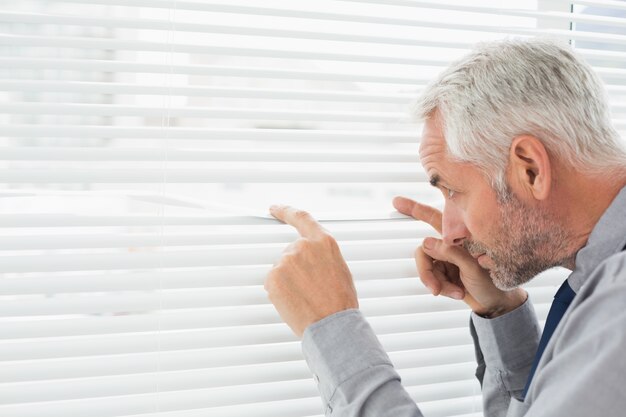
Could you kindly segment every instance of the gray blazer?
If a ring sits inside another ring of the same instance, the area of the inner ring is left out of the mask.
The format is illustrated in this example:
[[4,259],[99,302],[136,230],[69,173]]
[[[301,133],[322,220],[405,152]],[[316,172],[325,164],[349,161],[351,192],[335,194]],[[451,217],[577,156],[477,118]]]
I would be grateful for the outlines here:
[[[626,243],[626,187],[618,195],[593,229],[586,246],[577,253],[575,269],[568,278],[569,284],[577,294],[544,351],[526,398],[521,397],[540,337],[540,329],[530,300],[512,312],[491,320],[472,314],[470,324],[478,364],[476,374],[482,386],[484,416],[492,417],[531,417],[550,416],[585,417],[592,416],[615,417],[626,415],[626,271],[626,252],[622,251]],[[419,417],[423,415],[401,384],[400,378],[369,325],[358,310],[347,310],[328,317],[308,327],[304,334],[302,345],[304,355],[318,385],[327,416],[377,416]]]

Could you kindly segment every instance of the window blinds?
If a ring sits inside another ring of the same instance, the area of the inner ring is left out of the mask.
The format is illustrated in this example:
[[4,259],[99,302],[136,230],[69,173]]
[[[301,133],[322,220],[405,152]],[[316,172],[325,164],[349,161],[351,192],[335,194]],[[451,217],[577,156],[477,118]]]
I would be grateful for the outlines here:
[[[405,386],[427,416],[481,416],[480,389],[474,378],[473,350],[467,328],[468,312],[459,302],[430,296],[416,276],[412,253],[423,237],[434,233],[424,225],[389,214],[391,197],[399,194],[437,205],[438,197],[426,183],[417,155],[420,127],[411,125],[406,107],[428,80],[477,41],[512,36],[547,35],[571,41],[595,66],[607,83],[617,126],[626,131],[626,3],[621,1],[459,2],[437,2],[406,0],[304,1],[33,0],[3,3],[0,12],[0,115],[2,124],[0,144],[0,416],[126,416],[319,416],[324,411],[297,341],[269,304],[263,289],[264,275],[296,232],[263,216],[271,203],[289,203],[310,210],[336,236],[354,276],[362,307],[401,375]],[[528,288],[542,318],[564,271],[548,271]]]

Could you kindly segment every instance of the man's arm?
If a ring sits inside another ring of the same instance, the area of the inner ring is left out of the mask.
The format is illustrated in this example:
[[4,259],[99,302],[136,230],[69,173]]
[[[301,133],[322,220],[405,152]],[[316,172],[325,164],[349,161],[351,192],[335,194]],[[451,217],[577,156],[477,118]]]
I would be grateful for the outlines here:
[[[326,318],[308,327],[305,332],[302,344],[304,356],[317,381],[326,415],[347,416],[386,416],[413,417],[423,415],[401,384],[400,378],[366,320],[358,310],[346,310]],[[476,348],[478,365],[477,376],[482,385],[484,412],[486,417],[502,417],[506,415],[511,398],[519,398],[524,388],[535,354],[540,335],[540,330],[532,304],[528,299],[523,305],[511,312],[493,319],[485,319],[473,313],[470,325]]]
[[541,333],[537,319],[531,302],[528,298],[525,303],[507,314],[491,319],[486,319],[473,313],[470,322],[470,330],[474,341],[478,366],[476,375],[482,385],[483,401],[483,410],[485,417],[505,417],[512,397],[520,400],[535,356]]
[[326,415],[349,417],[380,417],[384,416],[405,417],[422,417],[421,412],[401,384],[400,378],[373,331],[359,310],[352,309],[339,312],[309,326],[304,333],[302,344],[304,356],[317,382]]

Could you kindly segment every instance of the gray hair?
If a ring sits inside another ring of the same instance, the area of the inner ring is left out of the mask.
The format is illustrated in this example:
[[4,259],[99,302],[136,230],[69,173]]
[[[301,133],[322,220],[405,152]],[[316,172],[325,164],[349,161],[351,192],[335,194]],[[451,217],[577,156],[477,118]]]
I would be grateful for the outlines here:
[[457,160],[470,163],[480,168],[499,195],[507,190],[505,177],[510,146],[514,137],[525,134],[534,136],[541,140],[550,155],[580,171],[595,175],[626,167],[626,149],[611,121],[607,95],[601,81],[589,65],[568,46],[550,39],[513,39],[479,44],[466,56],[455,62],[428,85],[413,108],[418,120],[428,119],[436,110],[439,115],[449,154]]

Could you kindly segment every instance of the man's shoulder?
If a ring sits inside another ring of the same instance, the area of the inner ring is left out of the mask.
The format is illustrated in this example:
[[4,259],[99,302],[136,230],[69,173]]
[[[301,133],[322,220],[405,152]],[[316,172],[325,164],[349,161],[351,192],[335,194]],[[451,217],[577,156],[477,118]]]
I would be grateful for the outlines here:
[[589,315],[599,317],[608,314],[615,314],[615,308],[623,310],[623,306],[626,306],[626,251],[622,251],[614,254],[603,260],[589,276],[577,294],[574,304],[574,309],[577,309],[584,304],[588,306],[593,305],[594,314]]
[[585,284],[585,286],[590,286],[600,288],[604,288],[621,284],[626,284],[626,251],[622,251],[614,254],[603,260],[593,272]]

